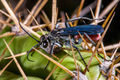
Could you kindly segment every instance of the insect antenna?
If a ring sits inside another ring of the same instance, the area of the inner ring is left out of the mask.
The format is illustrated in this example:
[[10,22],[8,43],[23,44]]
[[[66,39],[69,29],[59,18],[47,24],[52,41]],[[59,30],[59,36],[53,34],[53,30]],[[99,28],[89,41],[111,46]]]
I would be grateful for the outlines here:
[[35,38],[28,32],[23,28],[20,22],[19,23],[19,24],[22,29],[23,30],[33,39],[39,43],[41,42],[39,41]]
[[[33,49],[34,48],[37,47],[36,48],[41,44],[40,41],[39,41],[35,38],[28,32],[23,28],[20,22],[21,21],[17,21],[19,22],[19,25],[22,29],[24,31],[33,39],[37,42],[38,42],[38,44],[34,46],[33,47],[33,48],[32,48],[28,51],[27,52],[27,60],[33,62],[35,61],[32,61],[30,58],[29,60],[29,55],[30,53]],[[32,55],[34,53],[33,51]]]
[[105,20],[101,18],[95,19],[93,19],[85,17],[79,17],[71,19],[70,19],[65,22],[70,22],[82,19],[85,20],[94,21],[95,20],[99,20],[103,21]]

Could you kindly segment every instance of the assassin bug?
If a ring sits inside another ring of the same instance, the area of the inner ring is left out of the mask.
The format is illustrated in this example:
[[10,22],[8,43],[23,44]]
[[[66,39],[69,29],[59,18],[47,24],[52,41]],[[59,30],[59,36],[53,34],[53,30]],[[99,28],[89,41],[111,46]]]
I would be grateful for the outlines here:
[[[71,27],[68,22],[74,21],[80,19],[85,19],[90,20],[92,21],[96,19],[91,19],[84,17],[79,17],[77,18],[68,20],[65,22],[66,28],[57,28],[53,30],[47,34],[41,36],[40,41],[36,39],[25,30],[21,25],[20,23],[20,27],[32,38],[38,42],[39,43],[32,47],[37,48],[39,47],[41,48],[51,55],[57,50],[59,50],[57,51],[61,50],[62,46],[65,45],[70,47],[71,43],[70,45],[70,39],[72,43],[72,47],[76,49],[85,65],[86,67],[87,65],[82,56],[79,50],[75,45],[76,44],[80,44],[81,42],[81,38],[79,38],[78,42],[75,41],[77,35],[78,37],[79,33],[80,32],[83,36],[85,35],[91,42],[95,44],[89,36],[90,35],[97,35],[103,32],[105,30],[99,25],[82,25]],[[29,53],[34,49],[32,48],[28,51],[28,53],[27,57],[29,61],[31,61],[28,57]],[[69,37],[70,35],[71,39]],[[57,45],[57,49],[56,47]]]

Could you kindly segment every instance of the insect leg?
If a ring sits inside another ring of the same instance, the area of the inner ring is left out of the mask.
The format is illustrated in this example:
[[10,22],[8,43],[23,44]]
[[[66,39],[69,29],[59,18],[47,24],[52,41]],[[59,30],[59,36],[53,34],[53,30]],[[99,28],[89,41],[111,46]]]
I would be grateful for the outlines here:
[[66,28],[67,28],[71,27],[68,22],[65,22],[65,24]]
[[[60,47],[62,46],[58,43],[53,43],[50,50],[50,57],[52,57],[51,54],[52,56],[55,45],[58,45]],[[49,64],[50,62],[49,60],[45,68],[43,69],[45,70]]]
[[68,22],[76,21],[77,20],[82,19],[84,24],[85,24],[87,23],[83,20],[87,20],[92,21],[97,19],[92,19],[85,17],[78,17],[76,18],[70,19],[65,22],[65,24],[66,28],[67,28],[71,27]]
[[[73,48],[75,48],[79,54],[82,60],[85,65],[86,66],[87,66],[86,61],[85,63],[84,59],[81,54],[79,50],[76,46],[72,44]],[[87,70],[89,71],[88,68]]]
[[[93,45],[96,46],[96,43],[89,37],[90,36],[86,34],[88,33],[84,33],[84,34]],[[104,59],[99,53],[98,49],[97,51],[99,56],[103,59]]]
[[[52,56],[51,55],[53,54],[53,50],[54,50],[55,43],[54,42],[52,46],[51,44],[50,55],[51,58]],[[50,62],[48,59],[48,62],[44,69],[45,71],[48,66]]]
[[82,19],[85,20],[93,21],[96,20],[105,20],[100,18],[98,19],[93,19],[85,17],[78,17],[76,18],[75,18],[67,20],[67,22],[70,22]]
[[[32,47],[28,52],[27,50],[27,57],[28,61],[34,62],[33,61],[29,59],[29,55],[30,53],[33,49],[34,48],[38,48],[40,44],[36,44],[36,45]],[[32,55],[34,52],[31,54]]]

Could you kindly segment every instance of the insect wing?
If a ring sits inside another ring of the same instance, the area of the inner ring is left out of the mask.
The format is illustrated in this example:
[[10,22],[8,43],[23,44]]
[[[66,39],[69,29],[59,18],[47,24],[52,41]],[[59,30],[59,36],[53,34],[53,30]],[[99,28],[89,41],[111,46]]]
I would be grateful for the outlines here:
[[87,33],[89,35],[95,35],[99,33],[101,33],[105,30],[99,25],[81,25],[79,26],[67,28],[62,28],[58,30],[61,31],[60,35],[62,36],[66,36],[70,35],[73,36],[78,35],[78,31],[79,32],[83,35],[85,33]]

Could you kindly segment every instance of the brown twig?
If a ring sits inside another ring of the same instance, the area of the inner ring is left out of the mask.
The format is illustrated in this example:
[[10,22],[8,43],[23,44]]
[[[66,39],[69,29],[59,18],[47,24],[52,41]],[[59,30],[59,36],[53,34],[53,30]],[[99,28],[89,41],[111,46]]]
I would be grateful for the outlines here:
[[[19,8],[20,7],[24,0],[20,0],[18,4],[16,6],[13,12],[16,13],[16,12]],[[7,17],[9,18],[5,21],[9,23],[11,19],[12,18]],[[6,25],[5,23],[2,28],[3,30],[6,26]]]
[[[90,4],[84,8],[83,7],[83,11],[82,9],[79,16],[84,16],[91,11],[90,10],[89,8],[90,8],[94,9],[96,6],[97,1],[96,0]],[[74,12],[72,17],[72,18],[76,17],[76,14],[74,14],[76,12]],[[77,7],[77,9],[78,9],[78,8]],[[76,10],[75,9],[75,11],[76,11]]]
[[[101,4],[101,0],[97,0],[98,2],[97,1],[97,6],[95,12],[95,18],[98,19],[99,14],[100,12]],[[96,21],[95,19],[95,24],[97,24],[97,20]]]
[[[6,47],[1,54],[0,58],[0,62],[1,61],[7,49]],[[9,46],[11,44],[15,37],[13,37],[8,44]]]
[[[103,42],[101,42],[101,45],[102,51],[104,55],[104,59],[107,59],[107,55],[105,49]],[[99,51],[99,50],[98,49],[98,51]]]
[[[40,19],[43,20],[44,23],[47,24],[48,24],[48,23],[43,15],[40,14]],[[50,27],[50,26],[49,25],[49,27]]]
[[16,25],[17,26],[19,26],[17,18],[14,13],[9,6],[6,0],[1,0],[1,1],[8,12],[11,16],[12,19]]
[[79,78],[80,70],[78,65],[77,70],[77,80],[81,79]]
[[51,0],[53,1],[52,6],[52,25],[51,29],[52,31],[55,27],[56,22],[57,20],[56,21],[57,17],[57,10],[56,12],[57,8],[56,5],[57,7],[56,3],[57,5],[57,0]]
[[[11,19],[13,18],[8,14],[2,10],[0,10],[0,13],[4,14],[6,16]],[[3,22],[10,23],[6,21],[5,21]]]
[[5,21],[1,20],[0,19],[0,23],[5,24],[11,27],[13,26],[13,25]]
[[[44,7],[48,0],[39,0],[33,8],[29,16],[29,14],[25,21],[24,21],[24,24],[29,25],[32,23],[33,20],[33,18],[31,17],[33,16],[36,17],[43,7]],[[31,16],[32,15],[32,16]]]
[[15,57],[13,52],[12,51],[9,47],[6,41],[4,40],[3,40],[7,47],[11,55],[13,56],[13,60],[14,60],[18,68],[22,75],[24,79],[24,80],[28,80],[27,77],[21,67],[19,63]]
[[[78,9],[76,16],[77,17],[79,17],[81,11],[83,7],[85,0],[81,0],[81,2]],[[74,26],[76,26],[78,22],[78,21],[77,19],[74,23]]]
[[77,64],[75,54],[72,44],[71,39],[71,37],[69,36],[71,49],[72,49],[72,53],[75,65],[76,71],[77,69]]
[[[50,73],[45,80],[49,80],[50,77],[57,68],[59,66],[55,66],[51,72]],[[66,54],[60,61],[61,64],[62,62],[67,56]]]
[[13,56],[10,56],[3,59],[10,59],[14,57],[17,57],[15,58],[28,54],[25,52],[21,53],[20,53]]
[[0,38],[5,37],[16,35],[16,33],[12,32],[7,32],[5,33],[0,35]]
[[25,20],[23,24],[28,24],[30,20],[32,17],[32,15],[33,17],[38,7],[40,7],[43,0],[38,0],[38,1],[32,9],[30,13],[29,11],[29,14]]
[[75,77],[75,74],[65,67],[59,63],[57,62],[53,59],[44,54],[38,50],[37,49],[33,49],[36,51],[49,60],[61,68],[70,75],[74,77]]
[[99,18],[103,18],[115,5],[120,1],[118,0],[113,0],[102,12],[99,17]]
[[13,60],[14,59],[10,60],[8,64],[0,71],[0,77],[2,74],[7,68],[13,61]]
[[[115,48],[120,47],[120,43],[115,44],[109,45],[104,47],[106,51],[111,50]],[[102,51],[102,48],[99,48],[98,51]]]
[[118,49],[118,47],[117,47],[111,57],[110,60],[114,60],[113,59]]
[[[30,14],[31,14],[31,15],[36,24],[39,25],[39,24],[35,18],[34,15],[33,17],[29,10],[27,9],[29,13]],[[43,29],[39,27],[39,28],[43,35],[45,34],[43,30],[41,30]]]
[[48,17],[44,11],[45,10],[41,10],[42,13],[45,19],[47,24],[50,24],[51,23]]
[[29,27],[32,29],[32,30],[42,28],[44,28],[48,26],[51,26],[51,22],[50,24],[42,24]]
[[[115,8],[113,8],[108,16],[104,22],[102,26],[104,28],[112,15],[115,10],[117,6],[117,5],[113,7]],[[99,18],[100,18],[100,17],[99,16]]]
[[91,7],[90,8],[91,14],[94,20],[95,16]]
[[[68,20],[70,19],[70,18],[66,12],[65,14]],[[69,22],[70,26],[73,26],[72,22]]]

